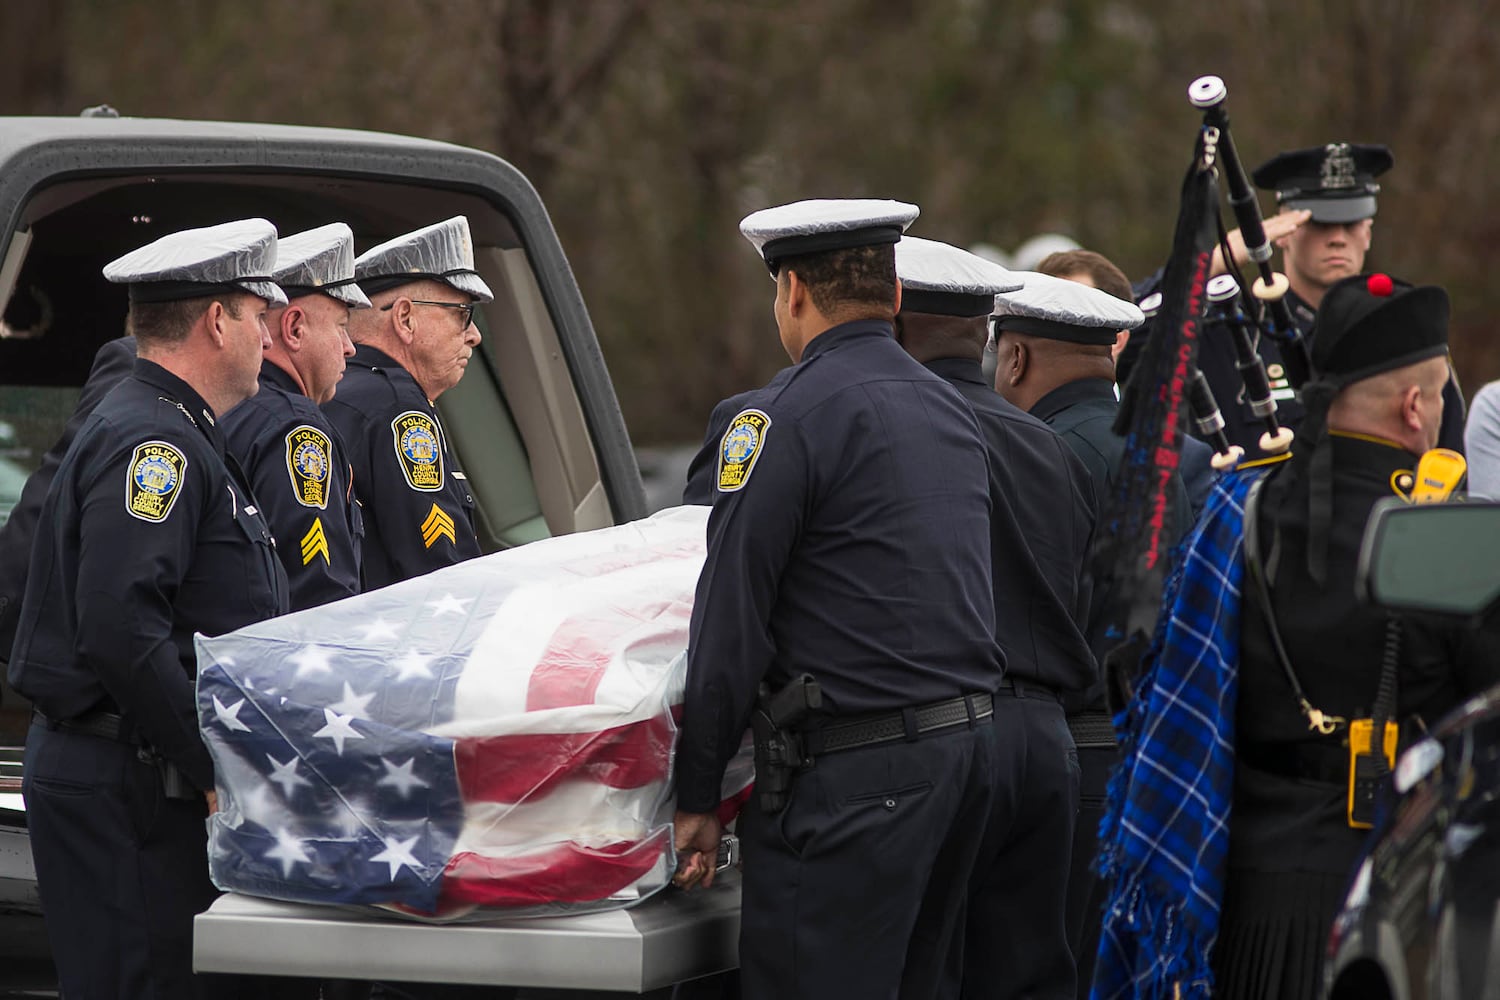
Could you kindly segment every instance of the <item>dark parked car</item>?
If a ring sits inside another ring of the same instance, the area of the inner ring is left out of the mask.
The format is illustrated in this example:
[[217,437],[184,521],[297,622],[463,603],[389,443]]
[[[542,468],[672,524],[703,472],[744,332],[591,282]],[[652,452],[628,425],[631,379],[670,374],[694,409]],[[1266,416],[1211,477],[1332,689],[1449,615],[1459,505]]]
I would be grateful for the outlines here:
[[[1375,830],[1331,935],[1325,980],[1332,1000],[1476,1000],[1500,997],[1500,711],[1500,687],[1448,714],[1399,758],[1393,776],[1394,800]],[[1366,533],[1362,567],[1364,587],[1371,602],[1396,610],[1462,618],[1478,629],[1493,630],[1500,589],[1500,503],[1478,503],[1407,506],[1397,501],[1375,512]]]

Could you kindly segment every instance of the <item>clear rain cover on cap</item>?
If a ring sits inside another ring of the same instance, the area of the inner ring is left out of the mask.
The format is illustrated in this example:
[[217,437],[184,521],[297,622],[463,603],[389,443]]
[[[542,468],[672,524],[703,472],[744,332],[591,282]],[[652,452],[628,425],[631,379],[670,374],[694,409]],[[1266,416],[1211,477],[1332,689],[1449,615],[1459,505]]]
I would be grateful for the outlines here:
[[[379,907],[424,920],[480,919],[486,916],[547,915],[628,906],[666,885],[674,869],[670,784],[694,590],[704,559],[708,507],[678,507],[631,524],[548,539],[472,560],[372,592],[249,626],[215,639],[197,635],[199,728],[215,762],[219,809],[209,819],[210,874],[219,888],[296,902]],[[725,774],[725,803],[741,798],[753,775],[753,757],[743,749]]]
[[485,304],[494,300],[492,289],[474,272],[475,261],[469,223],[465,215],[455,217],[397,237],[371,248],[355,260],[356,276],[359,280],[398,277],[409,274],[414,281],[432,278],[443,282]]
[[1098,289],[1070,280],[1030,271],[1014,272],[1025,283],[1022,289],[997,295],[994,315],[1031,317],[1074,326],[1115,330],[1136,328],[1144,322],[1144,315],[1137,306]]
[[[353,283],[355,263],[352,229],[345,223],[333,223],[282,238],[278,241],[272,278],[278,285],[299,288],[318,288],[325,294],[354,308],[368,308],[372,305],[359,287]],[[329,282],[348,282],[324,288]]]
[[255,218],[168,234],[109,263],[103,269],[103,276],[111,282],[126,284],[173,281],[234,285],[275,305],[285,305],[287,300],[278,286],[268,280],[274,266],[278,233],[273,224],[263,219]]
[[898,226],[903,232],[919,216],[918,206],[898,201],[881,199],[811,199],[760,210],[745,217],[740,224],[740,231],[759,253],[773,239],[878,226]]
[[1018,274],[998,264],[946,243],[907,235],[897,243],[895,252],[897,275],[904,287],[914,290],[969,295],[995,294],[1021,289],[1024,281]]

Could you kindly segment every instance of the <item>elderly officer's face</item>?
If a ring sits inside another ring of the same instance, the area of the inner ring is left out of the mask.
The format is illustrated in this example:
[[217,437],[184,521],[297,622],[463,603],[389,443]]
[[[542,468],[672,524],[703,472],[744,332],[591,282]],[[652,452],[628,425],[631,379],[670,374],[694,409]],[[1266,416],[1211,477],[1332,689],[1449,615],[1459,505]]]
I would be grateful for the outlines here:
[[463,307],[472,306],[471,297],[448,286],[434,284],[420,302],[413,299],[413,338],[410,350],[414,377],[432,401],[441,394],[459,383],[482,336],[472,319],[471,310]]
[[1286,271],[1294,287],[1320,292],[1340,280],[1363,272],[1365,257],[1371,245],[1373,219],[1365,219],[1354,223],[1340,224],[1308,222],[1289,235],[1277,241],[1284,254]]
[[354,348],[349,335],[349,306],[327,295],[315,294],[297,300],[296,305],[304,311],[305,323],[302,351],[303,356],[302,375],[305,393],[319,405],[333,397],[344,372],[346,359],[354,354]]

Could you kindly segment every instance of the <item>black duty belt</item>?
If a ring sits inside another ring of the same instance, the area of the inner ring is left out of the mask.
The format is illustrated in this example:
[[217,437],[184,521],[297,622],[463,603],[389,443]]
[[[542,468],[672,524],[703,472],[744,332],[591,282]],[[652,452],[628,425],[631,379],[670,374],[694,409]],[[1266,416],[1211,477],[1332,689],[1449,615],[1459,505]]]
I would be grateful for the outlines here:
[[1104,712],[1083,712],[1068,716],[1067,724],[1076,746],[1082,748],[1112,748],[1118,746],[1112,720],[1109,714]]
[[89,736],[132,745],[141,745],[141,740],[134,727],[120,715],[99,710],[91,711],[67,720],[53,720],[37,710],[33,710],[33,722],[50,730]]
[[922,735],[970,723],[993,715],[993,700],[990,694],[971,694],[904,710],[885,713],[876,713],[828,723],[803,733],[807,755],[813,757],[820,755],[887,743],[914,740]]

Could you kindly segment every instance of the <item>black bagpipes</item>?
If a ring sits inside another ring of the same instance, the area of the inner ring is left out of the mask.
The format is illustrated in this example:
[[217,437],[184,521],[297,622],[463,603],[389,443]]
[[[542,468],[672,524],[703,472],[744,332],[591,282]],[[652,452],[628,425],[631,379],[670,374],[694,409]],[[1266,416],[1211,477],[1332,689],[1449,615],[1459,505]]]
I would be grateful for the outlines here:
[[[1199,77],[1188,87],[1189,102],[1203,111],[1203,128],[1215,130],[1219,161],[1229,188],[1229,201],[1244,240],[1248,256],[1257,268],[1258,276],[1252,287],[1253,297],[1241,293],[1246,315],[1257,316],[1257,326],[1281,346],[1289,381],[1297,390],[1310,378],[1311,368],[1307,346],[1292,319],[1284,297],[1290,286],[1285,275],[1273,271],[1270,265],[1272,249],[1266,236],[1258,202],[1245,174],[1234,143],[1225,106],[1227,87],[1218,76]],[[1222,251],[1227,269],[1234,266],[1225,240],[1221,237]]]
[[[1227,88],[1222,79],[1212,75],[1198,78],[1188,88],[1189,103],[1203,111],[1202,129],[1214,150],[1217,172],[1226,180],[1229,201],[1251,262],[1257,267],[1258,275],[1248,290],[1234,277],[1235,266],[1224,229],[1219,225],[1219,248],[1228,273],[1211,279],[1206,288],[1207,304],[1217,306],[1222,324],[1232,338],[1237,366],[1252,412],[1266,427],[1257,444],[1268,456],[1287,452],[1293,440],[1293,431],[1280,425],[1266,370],[1256,347],[1256,337],[1263,334],[1278,343],[1291,387],[1298,390],[1309,379],[1311,366],[1307,346],[1293,320],[1284,297],[1290,286],[1286,276],[1273,270],[1270,263],[1272,252],[1256,196],[1247,179],[1233,139],[1226,108]],[[1243,451],[1223,437],[1224,422],[1205,379],[1198,371],[1192,405],[1200,434],[1216,447],[1214,467],[1223,471],[1236,465]]]
[[[1225,436],[1225,421],[1197,361],[1198,345],[1212,306],[1233,341],[1237,364],[1253,412],[1265,427],[1258,444],[1268,455],[1288,451],[1294,434],[1279,424],[1269,381],[1255,342],[1258,335],[1270,336],[1280,344],[1289,381],[1296,390],[1309,378],[1308,352],[1283,298],[1290,283],[1270,268],[1271,250],[1255,195],[1247,180],[1232,139],[1225,104],[1228,89],[1217,76],[1195,79],[1187,93],[1192,104],[1204,111],[1192,162],[1183,183],[1180,209],[1160,294],[1142,301],[1142,310],[1154,314],[1153,330],[1124,390],[1114,430],[1126,438],[1126,452],[1101,518],[1093,560],[1096,599],[1101,599],[1108,635],[1118,643],[1110,657],[1111,699],[1119,706],[1119,682],[1131,683],[1154,626],[1170,554],[1186,524],[1172,514],[1173,476],[1178,471],[1185,419],[1190,414],[1199,435],[1215,447],[1214,468],[1232,470],[1244,453]],[[1216,245],[1231,272],[1235,266],[1219,211],[1219,177],[1227,181],[1229,199],[1250,256],[1260,270],[1251,296],[1231,274],[1210,280],[1212,255]]]

